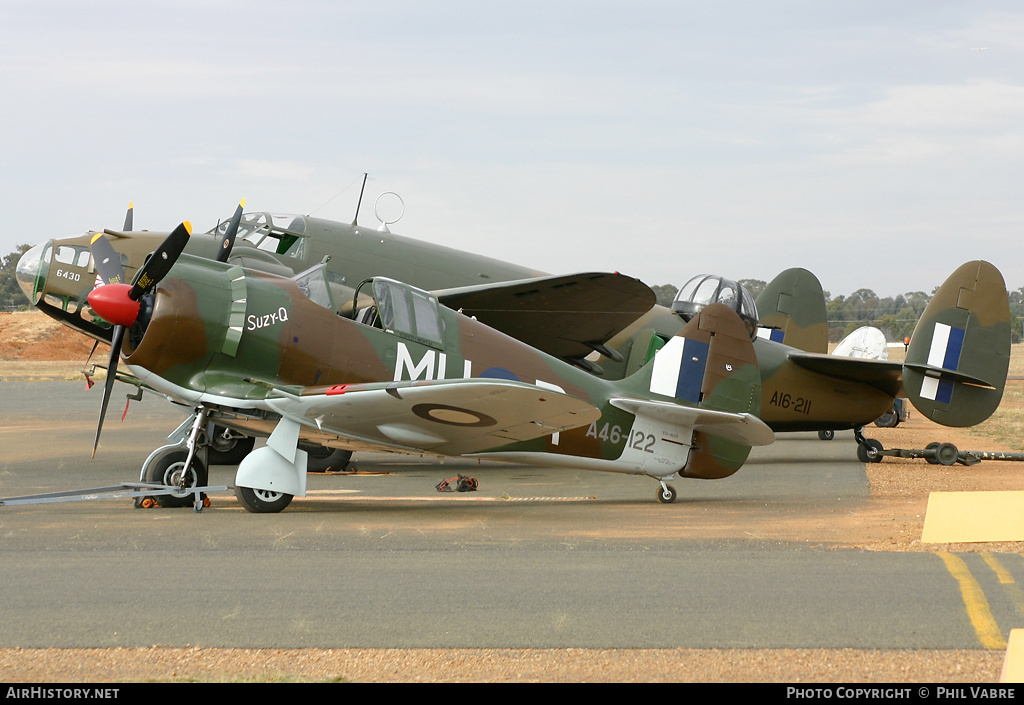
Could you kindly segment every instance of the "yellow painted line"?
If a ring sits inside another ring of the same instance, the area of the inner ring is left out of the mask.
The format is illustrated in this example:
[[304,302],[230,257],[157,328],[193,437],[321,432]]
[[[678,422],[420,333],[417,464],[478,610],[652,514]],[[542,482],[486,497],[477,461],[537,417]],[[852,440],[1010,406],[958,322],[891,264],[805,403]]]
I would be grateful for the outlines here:
[[1006,568],[997,560],[995,556],[987,552],[983,552],[981,555],[983,559],[995,573],[1001,585],[1005,585],[1011,600],[1018,615],[1024,616],[1024,592],[1018,587],[1014,578]]
[[983,559],[996,574],[1000,584],[1014,584],[1015,580],[1006,568],[1004,568],[992,554],[987,552],[982,552],[981,555]]
[[982,645],[988,649],[1005,649],[1007,644],[1000,631],[992,613],[988,602],[979,584],[971,574],[966,564],[958,557],[945,552],[936,554],[942,559],[951,575],[957,580],[969,619]]

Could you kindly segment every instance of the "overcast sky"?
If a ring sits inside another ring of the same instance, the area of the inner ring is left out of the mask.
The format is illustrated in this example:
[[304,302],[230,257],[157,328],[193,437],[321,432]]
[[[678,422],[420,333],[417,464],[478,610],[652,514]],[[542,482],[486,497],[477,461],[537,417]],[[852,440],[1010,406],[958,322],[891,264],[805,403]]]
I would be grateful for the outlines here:
[[4,0],[0,5],[0,151],[1,256],[20,244],[121,225],[127,202],[135,200],[135,227],[166,231],[185,218],[202,232],[228,216],[243,196],[249,210],[302,213],[351,222],[363,171],[371,174],[361,222],[373,222],[373,199],[390,190],[404,198],[406,213],[394,232],[551,271],[619,270],[653,284],[680,284],[701,272],[767,280],[789,266],[807,267],[833,295],[867,287],[883,296],[935,287],[963,261],[982,257],[999,266],[1011,290],[1024,285],[1024,7],[1018,2],[667,2],[451,1],[179,0],[172,1]]

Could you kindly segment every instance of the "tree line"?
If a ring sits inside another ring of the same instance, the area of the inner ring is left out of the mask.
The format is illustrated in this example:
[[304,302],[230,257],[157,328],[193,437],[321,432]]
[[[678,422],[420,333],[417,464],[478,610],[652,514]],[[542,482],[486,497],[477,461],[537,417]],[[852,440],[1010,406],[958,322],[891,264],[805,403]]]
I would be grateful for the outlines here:
[[[830,342],[838,342],[858,328],[870,325],[881,330],[890,342],[900,342],[911,336],[919,319],[938,287],[936,285],[930,294],[920,291],[908,292],[894,296],[880,297],[869,289],[860,289],[848,295],[832,296],[828,291],[824,292]],[[1013,343],[1021,343],[1024,318],[1024,286],[1008,292],[1011,317],[1011,339]],[[662,285],[652,287],[658,297],[658,304],[670,306],[678,290],[673,285]],[[753,279],[740,279],[739,283],[756,299],[768,284],[764,281]]]

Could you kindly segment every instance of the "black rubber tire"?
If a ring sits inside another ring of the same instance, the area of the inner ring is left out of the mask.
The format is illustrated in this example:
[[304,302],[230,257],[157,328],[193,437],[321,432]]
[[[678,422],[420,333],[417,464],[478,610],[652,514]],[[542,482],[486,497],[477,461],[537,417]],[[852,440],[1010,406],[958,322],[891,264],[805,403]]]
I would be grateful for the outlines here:
[[858,444],[857,451],[858,458],[861,462],[868,463],[876,463],[881,462],[883,456],[873,451],[880,451],[884,449],[883,445],[878,441],[874,439],[865,439],[864,444]]
[[677,493],[674,487],[667,484],[665,488],[659,487],[656,495],[659,502],[668,504],[674,502],[677,496]]
[[[167,485],[176,485],[188,454],[185,448],[168,452],[154,460],[146,470],[145,481]],[[160,495],[153,497],[160,507],[169,508],[188,507],[194,505],[194,494],[186,493],[182,495]],[[191,465],[191,475],[187,487],[204,486],[208,484],[208,470],[198,457],[193,457]]]
[[[941,445],[937,442],[932,442],[926,446],[925,450],[933,450],[937,449]],[[935,457],[930,457],[926,456],[925,458],[927,463],[935,465],[935,464],[939,464],[939,460]]]
[[896,411],[895,407],[891,407],[887,412],[877,419],[875,420],[874,424],[879,427],[886,428],[894,428],[898,426],[900,422],[899,416]]
[[255,513],[278,513],[285,509],[293,499],[293,495],[281,493],[236,486],[235,493],[237,499],[248,512]]
[[955,445],[950,443],[941,443],[936,449],[936,456],[938,463],[947,466],[952,466],[958,461],[959,453]]
[[830,429],[831,430],[819,430],[817,433],[819,440],[826,441],[830,441],[834,439],[835,435],[835,431]]
[[332,448],[304,443],[300,443],[298,447],[308,453],[307,466],[307,472],[326,472],[330,470],[337,472],[345,470],[349,465],[352,455],[352,451]]
[[255,438],[250,436],[225,440],[220,436],[226,430],[220,426],[214,426],[214,437],[209,445],[207,457],[209,465],[238,465],[253,449],[255,442]]

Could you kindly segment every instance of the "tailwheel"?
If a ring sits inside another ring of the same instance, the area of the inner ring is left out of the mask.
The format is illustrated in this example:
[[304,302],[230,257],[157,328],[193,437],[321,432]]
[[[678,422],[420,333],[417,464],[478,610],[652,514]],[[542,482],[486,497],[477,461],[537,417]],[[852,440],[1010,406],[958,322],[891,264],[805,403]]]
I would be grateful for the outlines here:
[[860,461],[866,463],[876,463],[881,462],[882,456],[880,451],[884,450],[883,444],[875,439],[865,439],[863,443],[859,443],[857,447],[857,456]]
[[272,491],[236,486],[235,493],[238,500],[247,511],[254,513],[277,513],[286,508],[291,502],[293,495]]
[[662,483],[657,493],[657,498],[660,503],[670,503],[674,502],[677,496],[677,492],[673,486],[663,483]]

